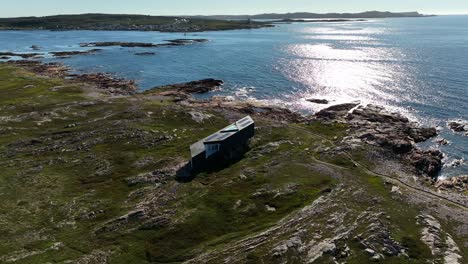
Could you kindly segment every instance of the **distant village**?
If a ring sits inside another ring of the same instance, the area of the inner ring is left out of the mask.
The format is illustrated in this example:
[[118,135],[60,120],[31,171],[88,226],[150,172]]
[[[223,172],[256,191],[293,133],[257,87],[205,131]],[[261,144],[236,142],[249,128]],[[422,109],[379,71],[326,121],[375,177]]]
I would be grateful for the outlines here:
[[174,32],[183,32],[185,31],[190,32],[199,31],[203,29],[201,26],[190,23],[190,21],[186,19],[175,19],[174,23],[166,24],[149,24],[145,25],[129,24],[115,24],[84,26],[61,25],[54,28],[54,30],[78,30],[82,29],[91,30],[109,30],[116,31],[121,30],[128,31],[126,30],[145,31],[151,31]]
[[103,23],[76,25],[78,24],[69,24],[65,23],[48,26],[39,26],[34,28],[44,30],[62,31],[73,30],[120,31],[149,31],[172,32],[197,32],[209,30],[232,29],[247,29],[264,27],[268,27],[269,25],[262,23],[254,23],[249,19],[245,21],[237,21],[237,23],[231,23],[219,25],[211,23],[202,23],[199,21],[195,21],[185,18],[174,18],[173,22],[164,22],[160,24],[155,23],[153,24],[132,24],[130,20],[128,23]]

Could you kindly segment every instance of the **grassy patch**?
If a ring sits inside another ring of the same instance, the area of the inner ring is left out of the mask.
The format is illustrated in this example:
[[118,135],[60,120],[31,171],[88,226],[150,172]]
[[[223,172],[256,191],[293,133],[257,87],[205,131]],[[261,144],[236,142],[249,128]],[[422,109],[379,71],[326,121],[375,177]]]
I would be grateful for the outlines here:
[[216,247],[226,242],[261,230],[271,225],[286,215],[316,199],[320,194],[320,190],[331,185],[333,181],[329,177],[320,175],[314,173],[304,165],[292,163],[293,164],[282,164],[264,174],[256,173],[254,178],[236,181],[230,184],[215,182],[219,178],[223,179],[229,175],[238,175],[241,167],[261,169],[247,164],[238,165],[216,174],[209,175],[212,186],[207,190],[190,195],[186,199],[183,208],[194,211],[185,221],[168,230],[160,230],[151,241],[147,249],[152,261],[163,262],[184,261],[191,256],[193,249],[202,245],[210,247]]
[[[58,80],[38,77],[18,68],[0,65],[0,118],[2,132],[0,136],[0,210],[0,257],[25,251],[37,253],[20,259],[17,263],[39,263],[73,261],[96,250],[112,251],[111,263],[179,262],[211,249],[219,249],[227,244],[262,231],[307,205],[344,180],[350,186],[363,191],[366,195],[378,198],[377,202],[370,199],[341,201],[356,214],[371,208],[378,208],[391,216],[389,227],[394,238],[409,248],[410,259],[388,258],[386,263],[420,263],[427,256],[427,250],[420,240],[420,230],[414,221],[419,210],[393,198],[387,185],[379,178],[371,176],[356,167],[346,156],[323,150],[334,146],[346,134],[346,125],[314,123],[309,125],[289,124],[272,126],[271,121],[259,118],[256,122],[256,135],[251,144],[251,150],[238,162],[218,171],[198,175],[191,183],[179,183],[172,176],[155,183],[150,182],[129,186],[126,179],[166,169],[189,159],[189,145],[224,127],[229,123],[220,113],[203,110],[213,116],[202,124],[195,122],[187,112],[192,110],[167,101],[151,100],[142,95],[126,98],[98,101],[86,97],[79,86]],[[141,228],[144,220],[138,220],[101,232],[96,231],[131,211],[142,207],[147,211],[147,217],[170,216],[170,224],[145,228]],[[246,256],[248,262],[257,263],[262,257],[259,250]],[[361,263],[369,258],[359,253],[350,258],[348,263]],[[365,153],[351,153],[360,162],[366,158]],[[314,221],[325,226],[328,219],[327,215]],[[340,166],[344,169],[318,162],[314,158]],[[56,243],[61,243],[57,249],[49,250]],[[351,243],[350,247],[359,247]]]
[[347,125],[338,123],[327,123],[327,124],[316,121],[306,126],[305,127],[310,131],[318,135],[320,135],[330,140],[335,141],[340,140],[345,134],[347,127]]

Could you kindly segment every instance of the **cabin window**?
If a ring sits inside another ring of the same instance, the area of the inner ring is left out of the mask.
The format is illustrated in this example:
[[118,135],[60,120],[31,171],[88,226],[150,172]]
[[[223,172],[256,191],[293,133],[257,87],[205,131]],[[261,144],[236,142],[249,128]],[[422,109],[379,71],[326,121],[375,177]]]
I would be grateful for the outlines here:
[[220,150],[221,146],[221,144],[210,144],[206,146],[206,157],[208,157],[214,154]]

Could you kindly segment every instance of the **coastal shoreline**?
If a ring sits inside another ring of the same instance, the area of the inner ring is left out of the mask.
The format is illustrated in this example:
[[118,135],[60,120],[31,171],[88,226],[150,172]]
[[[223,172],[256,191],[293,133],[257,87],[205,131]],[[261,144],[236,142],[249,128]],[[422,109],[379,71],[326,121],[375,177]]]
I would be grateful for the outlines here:
[[[357,144],[364,142],[384,148],[390,148],[393,153],[400,155],[405,159],[413,159],[412,163],[418,174],[427,175],[433,185],[437,185],[437,178],[443,167],[444,154],[437,150],[420,150],[416,144],[432,139],[438,135],[436,128],[424,128],[397,113],[390,113],[381,107],[372,105],[364,106],[359,103],[347,103],[328,106],[324,109],[314,114],[306,115],[294,112],[282,107],[269,105],[262,103],[247,101],[237,101],[229,98],[217,96],[207,100],[193,99],[192,94],[201,94],[213,91],[223,85],[223,80],[208,79],[179,84],[159,86],[145,91],[139,91],[135,80],[129,80],[122,78],[118,78],[106,73],[71,74],[71,68],[59,63],[49,63],[45,64],[39,61],[18,60],[5,63],[22,67],[37,74],[49,77],[65,79],[75,82],[87,83],[96,87],[102,93],[112,96],[129,96],[137,94],[147,94],[164,96],[164,100],[170,100],[190,107],[194,106],[206,108],[219,108],[228,107],[242,112],[254,114],[258,113],[259,109],[268,115],[281,113],[279,118],[286,121],[303,122],[311,118],[327,122],[352,124],[354,133],[348,136],[349,145]],[[349,116],[356,110],[361,111],[356,121],[352,119],[357,117]],[[451,125],[460,128],[460,124],[452,122]],[[389,129],[396,126],[402,126],[396,130]],[[320,99],[317,103],[326,103]],[[311,103],[318,100],[310,99]],[[438,186],[445,186],[439,182]]]
[[[332,106],[312,116],[304,116],[286,109],[220,97],[204,100],[196,100],[191,94],[208,92],[224,85],[221,80],[209,79],[159,87],[140,93],[124,87],[113,87],[117,80],[106,82],[85,78],[68,78],[67,70],[55,64],[25,63],[12,63],[0,63],[0,73],[5,77],[2,88],[10,95],[2,97],[2,142],[7,143],[0,150],[0,155],[5,158],[0,164],[8,177],[3,177],[12,187],[4,190],[4,208],[22,208],[4,211],[9,217],[18,213],[26,215],[20,219],[26,224],[33,218],[32,228],[20,226],[7,234],[5,242],[12,250],[0,254],[0,261],[39,259],[52,259],[59,253],[64,259],[79,262],[83,259],[142,259],[149,262],[159,260],[198,263],[205,259],[218,264],[223,258],[239,264],[252,257],[250,251],[265,250],[261,258],[285,259],[294,245],[307,248],[312,255],[333,258],[337,253],[315,247],[317,240],[332,247],[344,258],[419,260],[437,259],[449,256],[459,263],[464,255],[468,199],[465,193],[454,188],[434,188],[431,178],[416,174],[413,164],[405,162],[405,155],[419,154],[423,159],[431,156],[418,151],[412,143],[433,136],[433,130],[420,128],[403,117],[389,113],[377,106],[363,107],[352,104]],[[248,114],[256,121],[256,134],[245,157],[222,170],[200,174],[191,182],[177,182],[177,174],[188,162],[189,144]],[[26,230],[31,233],[47,230],[47,236],[23,236]],[[0,218],[9,227],[16,227],[13,218]],[[232,219],[233,229],[217,229]],[[422,239],[428,234],[438,241],[436,245]],[[30,237],[41,239],[38,246],[30,245]],[[80,253],[69,253],[69,246],[81,248]],[[412,255],[422,247],[428,247],[421,255]],[[210,227],[199,230],[200,221]],[[308,255],[300,252],[296,256],[305,259]],[[182,251],[172,246],[184,244]],[[188,233],[192,237],[187,243],[184,239]],[[378,136],[385,133],[386,142]]]

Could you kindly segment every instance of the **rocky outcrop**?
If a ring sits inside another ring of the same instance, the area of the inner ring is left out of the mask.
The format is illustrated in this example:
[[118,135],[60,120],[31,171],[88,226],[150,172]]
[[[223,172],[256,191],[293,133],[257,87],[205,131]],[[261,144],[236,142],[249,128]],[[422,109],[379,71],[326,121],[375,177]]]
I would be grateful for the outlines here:
[[79,74],[71,74],[69,68],[59,63],[42,63],[38,61],[24,60],[20,60],[18,61],[9,61],[10,64],[23,67],[37,74],[57,78],[67,78],[76,81],[91,84],[97,87],[101,92],[112,95],[128,95],[136,93],[137,89],[136,81],[115,77],[109,74],[103,73]]
[[43,63],[39,61],[25,60],[19,60],[15,61],[8,61],[9,64],[22,67],[27,69],[35,73],[40,75],[44,75],[50,77],[58,78],[62,78],[68,75],[70,69],[62,64],[58,63]]
[[189,44],[198,43],[208,42],[208,40],[206,39],[175,39],[171,40],[166,40],[167,42],[178,45],[185,45]]
[[204,80],[195,81],[184,83],[164,86],[156,87],[151,89],[150,92],[155,92],[162,91],[158,93],[161,95],[177,97],[181,100],[186,99],[192,94],[197,94],[206,93],[214,90],[218,88],[223,85],[223,81],[215,79],[202,79]]
[[458,264],[462,258],[460,250],[458,246],[453,239],[450,234],[446,233],[442,228],[440,224],[437,219],[430,215],[419,215],[417,218],[417,223],[423,227],[421,240],[430,248],[432,255],[438,258],[438,262],[449,264]]
[[5,52],[0,52],[0,56],[18,57],[20,57],[24,59],[29,59],[38,57],[44,54],[38,53],[23,53]]
[[60,58],[68,57],[76,55],[84,55],[93,54],[97,52],[103,50],[101,49],[89,49],[91,50],[81,51],[67,51],[53,52],[49,52],[55,57],[62,57]]
[[102,226],[96,229],[94,233],[98,234],[106,232],[113,232],[118,230],[124,226],[137,222],[140,222],[148,218],[147,214],[146,214],[145,210],[141,209],[137,209],[135,210],[130,212],[117,218],[107,222]]
[[467,132],[468,130],[467,126],[460,121],[458,122],[453,121],[448,123],[449,128],[456,132]]
[[425,174],[432,178],[436,178],[440,172],[442,168],[443,164],[442,159],[443,161],[443,154],[438,150],[430,150],[424,151],[417,148],[413,148],[413,149],[409,155],[406,155],[410,162],[421,174]]
[[329,104],[329,101],[325,99],[322,99],[312,98],[311,99],[307,99],[305,100],[312,103],[321,104]]
[[420,127],[417,123],[411,122],[405,117],[397,113],[390,113],[381,107],[372,105],[362,106],[357,106],[357,104],[343,104],[330,107],[315,114],[316,119],[327,121],[334,121],[346,123],[350,126],[350,135],[343,140],[354,143],[363,142],[373,145],[383,147],[390,150],[394,153],[409,161],[410,164],[414,166],[419,173],[427,175],[431,177],[436,177],[442,168],[442,164],[443,154],[437,150],[422,150],[417,147],[416,143],[423,142],[437,135],[437,130],[433,128]]
[[172,85],[176,90],[188,93],[204,93],[215,90],[216,89],[223,85],[224,82],[222,80],[214,79],[204,79],[202,80],[189,82],[187,83]]
[[468,175],[463,175],[461,176],[444,179],[438,180],[435,185],[437,188],[441,188],[453,190],[457,190],[463,192],[468,190]]
[[192,119],[193,120],[198,123],[204,123],[205,120],[208,120],[214,116],[209,114],[208,114],[197,111],[190,111],[189,113]]
[[398,242],[391,237],[389,229],[380,218],[385,214],[381,213],[375,213],[377,214],[362,215],[362,219],[358,219],[368,224],[365,231],[357,235],[354,239],[359,242],[360,245],[369,256],[370,260],[375,261],[380,261],[386,257],[393,256],[397,256],[405,253],[405,248]]
[[131,42],[99,42],[81,43],[80,46],[83,47],[110,47],[114,46],[132,48],[138,47],[151,48],[169,46],[180,46],[192,44],[197,43],[201,43],[209,41],[206,39],[175,39],[173,40],[166,40],[167,43],[156,44],[156,43]]
[[142,52],[138,53],[135,53],[135,55],[140,56],[149,56],[156,55],[156,53],[154,52]]
[[316,118],[324,120],[330,120],[343,118],[348,112],[359,105],[359,103],[349,103],[345,104],[335,105],[317,112],[315,115]]
[[144,48],[153,47],[158,47],[158,44],[151,43],[133,42],[93,42],[89,43],[81,43],[80,46],[83,47],[109,47],[113,46],[128,47],[146,47]]
[[90,74],[78,74],[76,75],[72,74],[68,74],[67,76],[76,80],[80,82],[91,83],[95,85],[99,89],[106,93],[114,95],[128,95],[136,93],[137,89],[138,89],[135,81],[122,78],[118,78],[106,73],[92,73]]

